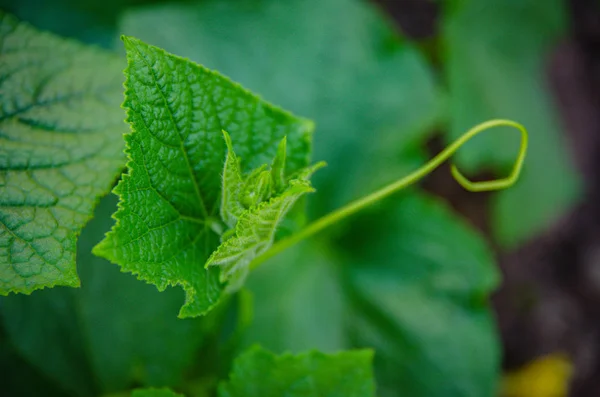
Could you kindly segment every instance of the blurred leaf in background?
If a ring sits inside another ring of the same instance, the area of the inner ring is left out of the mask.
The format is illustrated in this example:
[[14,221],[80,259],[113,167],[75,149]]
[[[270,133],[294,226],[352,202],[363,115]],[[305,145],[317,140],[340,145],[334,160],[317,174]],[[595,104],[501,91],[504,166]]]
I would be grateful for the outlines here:
[[372,371],[373,351],[368,349],[338,352],[334,354],[326,354],[316,351],[312,351],[297,355],[285,354],[278,356],[259,346],[252,346],[235,360],[229,379],[221,383],[219,387],[219,397],[252,397],[275,396],[298,397],[311,396],[348,397],[375,397],[375,385]]
[[500,358],[500,348],[497,339],[495,322],[486,299],[498,284],[499,278],[491,252],[480,236],[437,199],[421,194],[410,193],[394,200],[393,205],[382,206],[360,215],[351,232],[343,238],[349,242],[340,253],[340,260],[350,313],[349,331],[355,345],[376,348],[375,363],[380,396],[391,396],[466,397],[493,396],[496,392]]
[[106,48],[111,48],[114,44],[114,39],[118,16],[126,7],[151,3],[159,3],[159,0],[33,0],[0,0],[0,9],[15,15],[20,19],[27,21],[39,29],[51,31],[62,36],[75,38],[89,44],[94,44]]
[[[569,157],[569,150],[549,90],[545,70],[552,48],[565,33],[565,17],[564,2],[560,0],[454,0],[444,5],[443,30],[446,75],[449,87],[449,139],[455,139],[475,124],[491,118],[511,118],[523,124],[529,130],[530,138],[529,152],[520,179],[514,187],[496,194],[492,200],[491,214],[493,235],[502,246],[512,248],[530,239],[550,226],[575,204],[581,193],[580,179]],[[519,139],[515,131],[506,129],[483,135],[468,143],[458,154],[458,164],[467,172],[474,173],[491,166],[499,174],[507,174],[518,152]]]
[[77,237],[91,216],[99,198],[106,194],[119,174],[124,162],[122,135],[126,130],[119,107],[122,88],[121,59],[113,54],[41,31],[0,10],[0,74],[0,295],[15,293],[30,294],[33,290],[58,286],[79,287],[80,281],[76,271],[75,254]]
[[345,324],[348,319],[346,311],[346,298],[343,293],[340,277],[340,266],[344,266],[333,255],[331,248],[324,244],[319,244],[315,241],[308,241],[291,248],[261,266],[252,273],[247,286],[254,298],[254,320],[243,335],[243,342],[247,347],[257,343],[277,353],[289,351],[299,353],[309,349],[316,349],[326,352],[334,352],[348,347],[349,343],[346,333]]

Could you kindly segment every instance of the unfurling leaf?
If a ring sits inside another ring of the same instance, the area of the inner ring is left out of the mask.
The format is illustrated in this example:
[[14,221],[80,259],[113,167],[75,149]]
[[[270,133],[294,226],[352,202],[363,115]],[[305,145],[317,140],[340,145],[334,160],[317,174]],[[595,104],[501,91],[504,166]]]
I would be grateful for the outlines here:
[[223,175],[220,214],[223,221],[228,227],[233,228],[244,211],[244,208],[240,201],[240,195],[243,185],[242,174],[240,168],[239,160],[233,150],[230,136],[225,131],[223,132],[227,148],[227,155],[224,168]]
[[211,254],[204,267],[221,266],[220,283],[228,282],[227,290],[232,293],[241,287],[249,271],[249,266],[252,260],[268,250],[273,244],[276,229],[288,212],[302,195],[314,191],[309,181],[310,175],[326,164],[321,162],[301,170],[291,179],[285,178],[286,138],[281,141],[270,170],[264,165],[250,172],[245,178],[241,175],[238,158],[235,154],[231,140],[227,132],[223,132],[228,151],[223,172],[221,212],[222,219],[231,228],[221,236],[222,244]]

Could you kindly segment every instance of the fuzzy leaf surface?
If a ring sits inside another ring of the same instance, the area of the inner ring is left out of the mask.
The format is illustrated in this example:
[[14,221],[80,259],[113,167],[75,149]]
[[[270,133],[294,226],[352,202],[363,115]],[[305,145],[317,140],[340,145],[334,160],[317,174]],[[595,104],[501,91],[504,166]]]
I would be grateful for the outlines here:
[[307,396],[352,397],[367,397],[375,395],[375,387],[372,371],[373,352],[369,350],[345,351],[334,354],[326,354],[316,351],[294,355],[288,353],[278,356],[258,346],[253,346],[237,358],[234,363],[232,372],[228,381],[221,384],[219,391],[219,397]]
[[251,171],[245,178],[241,175],[238,158],[234,151],[230,136],[224,131],[225,142],[227,146],[227,155],[223,172],[221,215],[224,222],[232,228],[221,236],[222,243],[210,256],[204,267],[221,266],[220,280],[223,284],[228,280],[228,292],[237,291],[243,284],[249,272],[249,266],[252,260],[266,251],[273,245],[277,228],[300,197],[307,193],[314,192],[309,179],[315,171],[326,164],[321,162],[301,170],[289,182],[285,176],[286,146],[286,137],[280,142],[271,169],[267,170],[265,165]]
[[181,317],[197,316],[206,313],[218,302],[222,289],[217,268],[204,269],[203,265],[219,243],[219,235],[212,230],[218,221],[222,171],[225,152],[222,130],[229,131],[237,153],[243,160],[239,163],[243,172],[268,163],[275,155],[277,142],[287,135],[290,154],[287,164],[292,170],[299,170],[308,164],[312,123],[270,105],[219,74],[131,37],[124,37],[128,63],[126,71],[126,99],[124,105],[133,132],[126,135],[128,170],[114,192],[120,197],[119,210],[116,214],[117,224],[102,242],[95,248],[94,252],[120,265],[123,270],[132,273],[163,290],[169,285],[181,285],[186,293],[185,303],[180,312]]
[[314,191],[309,182],[301,180],[293,180],[288,189],[281,194],[250,209],[243,213],[236,226],[234,235],[218,247],[207,261],[206,266],[221,266],[221,281],[224,282],[230,278],[236,279],[230,285],[233,290],[237,289],[244,280],[248,272],[248,266],[253,259],[265,252],[272,246],[277,227],[290,209],[301,196]]
[[224,131],[225,140],[227,147],[227,154],[223,171],[223,179],[222,186],[220,214],[223,221],[228,227],[233,228],[237,223],[238,219],[243,213],[245,209],[241,202],[240,194],[244,183],[240,166],[240,161],[234,151],[230,136]]
[[0,12],[0,203],[0,296],[11,292],[28,294],[37,289],[56,286],[78,287],[80,283],[75,266],[76,239],[90,217],[99,197],[107,192],[124,164],[122,135],[126,130],[120,105],[122,94],[122,61],[114,55],[45,33]]

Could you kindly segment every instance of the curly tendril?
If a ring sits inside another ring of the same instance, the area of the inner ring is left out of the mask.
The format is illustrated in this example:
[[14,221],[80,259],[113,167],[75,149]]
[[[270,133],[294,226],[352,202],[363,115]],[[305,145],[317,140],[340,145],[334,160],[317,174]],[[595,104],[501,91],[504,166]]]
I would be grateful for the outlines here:
[[255,258],[250,265],[251,270],[255,268],[265,261],[304,239],[377,202],[392,194],[413,184],[429,174],[447,160],[469,140],[480,133],[495,127],[513,127],[521,133],[521,142],[519,152],[511,172],[508,177],[489,181],[471,181],[462,174],[454,164],[451,165],[451,173],[455,180],[464,188],[469,191],[476,192],[500,190],[510,187],[518,180],[526,155],[528,143],[528,137],[527,130],[520,124],[511,120],[495,119],[477,125],[468,131],[424,165],[412,173],[364,197],[354,201],[326,215],[310,224],[299,232],[274,244],[269,250]]
[[[455,180],[464,188],[469,191],[476,192],[500,190],[510,187],[518,180],[526,155],[528,144],[528,134],[526,129],[520,124],[509,120],[495,119],[480,124],[469,130],[432,160],[429,162],[434,164],[432,170],[451,156],[463,145],[469,140],[478,134],[482,132],[495,127],[504,126],[512,127],[518,130],[521,134],[521,143],[517,158],[514,163],[512,171],[507,177],[490,181],[474,182],[469,181],[457,168],[453,163],[451,166],[451,173]],[[434,162],[439,158],[439,162]]]

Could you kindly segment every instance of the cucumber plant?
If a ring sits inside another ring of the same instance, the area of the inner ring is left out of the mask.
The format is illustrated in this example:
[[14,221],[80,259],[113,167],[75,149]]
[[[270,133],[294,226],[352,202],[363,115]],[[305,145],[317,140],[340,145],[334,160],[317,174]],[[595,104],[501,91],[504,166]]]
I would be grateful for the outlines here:
[[[36,290],[58,286],[79,287],[80,283],[76,268],[76,246],[78,237],[100,199],[118,179],[114,192],[119,198],[114,225],[92,252],[119,265],[120,269],[164,291],[170,286],[182,286],[186,296],[178,316],[182,318],[206,317],[220,323],[234,295],[244,297],[246,280],[258,266],[306,239],[420,180],[450,157],[468,140],[491,127],[508,126],[521,132],[521,148],[511,174],[505,179],[472,183],[452,165],[452,176],[468,191],[484,191],[508,188],[518,179],[527,150],[527,133],[521,124],[507,120],[494,120],[475,126],[419,169],[306,225],[304,195],[315,192],[310,179],[325,163],[310,163],[314,123],[270,104],[217,72],[130,36],[123,36],[127,57],[124,104],[128,126],[122,123],[120,57],[39,31],[8,15],[0,13],[2,112],[0,116],[0,179],[0,294],[30,294]],[[218,387],[205,386],[223,396],[318,395],[363,396],[376,395],[372,370],[373,349],[355,349],[334,353],[311,352],[277,354],[253,345],[232,362],[230,378],[220,380]],[[138,389],[132,394],[139,397],[177,395],[166,389]],[[421,212],[438,208],[417,198],[411,206]],[[173,386],[168,381],[139,381],[144,386]],[[89,395],[91,390],[74,385],[69,393]],[[5,322],[11,322],[9,296],[3,308]],[[451,289],[461,290],[461,282],[448,280]],[[40,347],[34,343],[28,350],[31,355]],[[361,286],[348,294],[357,297]],[[183,390],[194,395],[194,387]],[[62,377],[52,370],[50,377]]]

